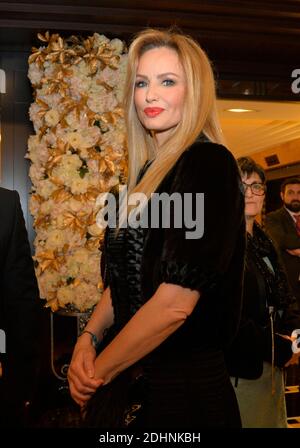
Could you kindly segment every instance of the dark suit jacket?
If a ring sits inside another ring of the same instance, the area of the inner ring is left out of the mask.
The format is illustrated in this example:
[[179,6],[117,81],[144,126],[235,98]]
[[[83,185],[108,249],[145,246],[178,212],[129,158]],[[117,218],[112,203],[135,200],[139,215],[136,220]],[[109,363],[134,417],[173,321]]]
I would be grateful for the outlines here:
[[6,332],[6,353],[1,355],[1,361],[4,375],[0,379],[0,426],[9,426],[13,420],[14,425],[22,424],[22,416],[25,402],[32,399],[37,378],[37,369],[39,357],[40,325],[40,312],[41,308],[38,289],[24,220],[18,192],[0,188],[0,328]]
[[300,248],[300,238],[297,233],[294,221],[290,215],[284,207],[281,208],[266,215],[265,226],[266,230],[274,242],[279,252],[283,264],[287,273],[288,279],[293,292],[297,299],[299,305],[300,307],[300,284],[299,280],[300,270],[300,257],[294,256],[289,254],[285,249],[296,249]]

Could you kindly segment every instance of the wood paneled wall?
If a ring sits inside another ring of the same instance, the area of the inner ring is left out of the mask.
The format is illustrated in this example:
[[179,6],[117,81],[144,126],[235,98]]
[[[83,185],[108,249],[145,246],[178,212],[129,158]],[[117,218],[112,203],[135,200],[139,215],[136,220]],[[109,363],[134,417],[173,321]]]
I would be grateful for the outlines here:
[[[296,163],[300,163],[300,139],[297,139],[278,145],[269,148],[263,151],[259,152],[253,154],[252,157],[256,162],[263,166],[264,169],[268,169],[272,168],[267,165],[265,158],[272,155],[277,154],[281,166],[282,165],[295,165]],[[273,168],[277,168],[275,164]],[[300,176],[300,171],[298,172],[299,176]]]
[[24,0],[0,1],[0,41],[10,40],[18,43],[18,36],[23,35],[23,43],[32,41],[37,31],[52,30],[69,33],[89,33],[93,31],[116,36],[129,40],[134,33],[147,26],[161,27],[176,26],[198,39],[217,66],[218,71],[229,74],[238,73],[246,77],[263,76],[269,79],[290,76],[291,70],[297,67],[300,53],[300,4],[298,0],[275,1],[271,0],[188,0],[158,0],[150,2],[145,0]]

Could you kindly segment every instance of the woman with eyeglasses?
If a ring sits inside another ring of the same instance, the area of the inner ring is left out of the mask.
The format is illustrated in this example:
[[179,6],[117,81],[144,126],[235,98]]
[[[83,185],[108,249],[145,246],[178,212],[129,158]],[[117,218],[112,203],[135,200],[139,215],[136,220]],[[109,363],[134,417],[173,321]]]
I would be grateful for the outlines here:
[[287,427],[283,374],[283,368],[298,362],[298,354],[293,352],[296,346],[291,335],[294,329],[300,328],[300,317],[295,300],[289,290],[285,274],[280,264],[272,242],[266,235],[255,219],[262,212],[265,196],[265,174],[262,168],[250,158],[242,157],[237,160],[240,168],[245,198],[245,211],[247,238],[246,264],[244,282],[244,297],[241,321],[238,333],[231,347],[226,356],[228,369],[234,386],[239,405],[243,428],[264,428]]

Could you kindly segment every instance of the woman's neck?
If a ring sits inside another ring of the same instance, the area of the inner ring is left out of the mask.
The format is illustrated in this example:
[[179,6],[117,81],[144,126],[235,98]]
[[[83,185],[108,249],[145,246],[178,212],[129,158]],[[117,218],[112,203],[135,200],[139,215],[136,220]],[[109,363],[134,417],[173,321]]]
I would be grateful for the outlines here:
[[255,217],[250,216],[246,216],[246,231],[251,235],[253,235],[253,228]]

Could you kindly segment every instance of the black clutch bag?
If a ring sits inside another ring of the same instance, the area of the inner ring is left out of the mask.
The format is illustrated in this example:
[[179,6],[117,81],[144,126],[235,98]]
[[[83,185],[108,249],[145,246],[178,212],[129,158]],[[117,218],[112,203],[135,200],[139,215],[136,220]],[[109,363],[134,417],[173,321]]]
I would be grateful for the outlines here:
[[[144,413],[147,394],[147,390],[148,384],[145,376],[139,364],[135,364],[119,374],[116,378],[106,385],[100,386],[87,403],[83,413],[82,426],[86,427],[109,428],[125,428],[130,425],[131,427],[141,421],[141,417]],[[115,332],[110,330],[100,347],[100,352],[113,339]]]
[[86,427],[109,428],[120,428],[142,426],[142,416],[144,415],[147,398],[147,381],[144,375],[141,373],[134,377],[132,375],[132,370],[127,370],[118,375],[115,379],[105,386],[100,386],[87,403],[84,412],[82,426]]

